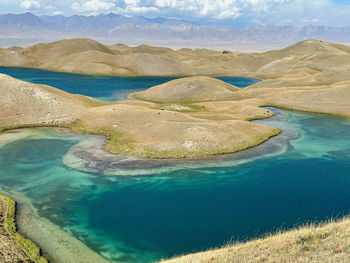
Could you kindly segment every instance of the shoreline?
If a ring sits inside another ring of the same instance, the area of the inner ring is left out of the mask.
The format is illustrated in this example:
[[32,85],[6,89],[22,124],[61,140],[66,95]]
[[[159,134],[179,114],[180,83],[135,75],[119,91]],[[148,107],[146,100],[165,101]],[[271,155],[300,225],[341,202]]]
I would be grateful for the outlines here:
[[[133,75],[113,74],[114,73],[108,74],[90,74],[81,72],[69,71],[61,71],[53,69],[49,69],[37,67],[12,66],[0,66],[0,70],[2,68],[25,69],[29,69],[52,72],[53,73],[61,73],[66,74],[83,76],[98,77],[104,77],[127,78],[173,78],[177,79],[180,78],[184,78],[194,76],[201,76],[197,74],[193,75],[184,75],[180,74],[168,75],[136,75],[138,74]],[[253,74],[251,75],[241,75],[211,74],[207,74],[205,75],[210,77],[217,78],[248,78],[262,81],[266,78],[260,77],[258,77]]]
[[[281,132],[269,126],[257,125],[247,121],[261,119],[271,116],[271,112],[262,110],[264,105],[271,105],[278,108],[350,118],[350,107],[347,103],[348,94],[346,74],[340,66],[339,73],[342,78],[330,77],[328,67],[321,68],[316,72],[313,68],[323,56],[315,60],[314,56],[304,58],[315,49],[324,48],[324,57],[336,57],[345,49],[335,44],[317,40],[306,40],[280,50],[271,51],[261,54],[252,54],[241,57],[230,54],[223,54],[209,50],[203,53],[181,52],[175,57],[154,47],[147,49],[134,49],[129,47],[127,53],[119,52],[117,47],[105,46],[91,39],[71,39],[29,47],[25,54],[34,54],[55,48],[65,50],[73,44],[86,44],[89,50],[102,49],[108,52],[99,60],[107,62],[106,67],[101,67],[88,60],[92,67],[65,67],[48,64],[14,64],[9,62],[3,68],[17,68],[57,72],[90,76],[143,77],[149,78],[168,77],[176,77],[177,79],[128,95],[128,100],[97,104],[83,102],[81,97],[69,93],[61,94],[65,98],[56,98],[71,104],[56,113],[65,116],[65,120],[53,116],[57,108],[51,109],[52,102],[38,108],[46,108],[41,112],[25,112],[16,105],[9,112],[20,111],[21,121],[14,115],[11,120],[2,119],[2,126],[20,123],[25,124],[1,128],[0,131],[24,127],[62,127],[71,128],[73,132],[85,134],[103,135],[108,139],[104,148],[107,152],[153,159],[201,159],[210,156],[238,152],[258,145]],[[246,77],[262,80],[243,89],[205,76],[230,77]],[[129,55],[137,60],[130,64],[128,69],[112,63],[118,69],[112,70],[107,64],[113,56],[125,58]],[[48,85],[45,96],[49,97],[59,92]],[[155,59],[157,68],[151,67],[147,59]],[[33,103],[36,107],[40,98],[33,96]],[[57,52],[56,56],[66,58],[66,53]],[[5,100],[11,100],[11,91],[7,91],[10,95],[4,95]],[[68,111],[76,106],[77,115]],[[96,53],[91,53],[88,59],[95,58]],[[33,89],[40,89],[39,85],[33,84]],[[15,81],[4,76],[4,81]],[[15,84],[25,86],[30,82]],[[189,68],[177,67],[186,64]],[[181,79],[185,76],[198,76]],[[86,57],[78,55],[79,60]],[[213,70],[219,64],[218,71]],[[67,57],[67,63],[72,57]],[[240,64],[243,57],[245,62]],[[331,74],[336,75],[336,71]]]
[[[100,150],[126,157],[140,157],[151,162],[163,161],[175,162],[180,160],[198,162],[227,156],[240,152],[244,154],[280,134],[283,130],[268,125],[253,125],[254,120],[270,119],[272,113],[259,111],[266,105],[286,110],[350,119],[350,113],[347,102],[348,88],[346,79],[330,79],[326,66],[317,73],[313,72],[312,64],[298,69],[291,68],[298,62],[290,62],[290,57],[283,53],[278,56],[266,56],[266,61],[255,71],[242,71],[238,77],[260,76],[261,82],[248,88],[244,91],[234,91],[223,100],[200,101],[192,104],[201,104],[209,112],[181,112],[152,108],[152,97],[157,98],[158,92],[151,93],[148,99],[115,103],[96,105],[89,108],[81,106],[82,115],[71,115],[72,105],[64,108],[71,117],[68,123],[58,120],[57,124],[44,123],[22,124],[0,127],[0,133],[25,128],[66,128],[69,135],[80,134],[104,135],[104,144]],[[24,235],[32,237],[44,251],[48,251],[48,258],[53,258],[55,263],[78,262],[107,262],[81,242],[58,226],[39,216],[31,201],[18,193],[13,193],[20,206],[18,220],[19,228]],[[33,69],[86,76],[131,78],[183,77],[182,75],[128,75],[123,71],[107,75],[75,73],[76,69],[71,71],[57,71],[34,67],[13,67],[16,68]],[[23,123],[33,121],[32,116],[47,118],[45,108],[41,115],[36,113],[21,122]],[[12,121],[3,124],[22,123],[14,117]],[[343,74],[341,66],[338,71],[334,70],[333,75]],[[313,73],[309,75],[303,73],[309,69]],[[187,137],[178,139],[185,131]],[[79,98],[70,104],[81,103]],[[35,102],[40,102],[40,97],[35,97]],[[335,105],[327,105],[328,99]],[[191,140],[198,134],[203,136],[198,138]],[[12,109],[8,112],[15,114],[16,110]],[[106,169],[103,165],[99,166],[95,168]],[[47,105],[51,105],[50,101],[46,98]],[[52,115],[46,119],[56,119]],[[218,77],[235,77],[226,75]],[[129,121],[132,115],[134,121]],[[82,116],[81,120],[75,116]],[[165,90],[170,87],[165,85]],[[129,136],[129,130],[133,136]]]
[[[120,154],[126,156],[131,156],[153,160],[179,160],[183,159],[194,160],[208,160],[212,157],[217,156],[231,154],[246,150],[252,148],[261,144],[267,141],[271,138],[280,134],[282,130],[272,127],[271,133],[258,137],[254,142],[243,145],[238,145],[231,149],[226,149],[212,150],[204,153],[193,153],[189,155],[186,155],[187,152],[178,152],[165,157],[156,155],[141,155],[132,153],[116,152],[108,150],[108,141],[111,135],[101,132],[95,132],[78,126],[76,127],[74,123],[69,123],[67,124],[22,124],[14,125],[10,126],[0,127],[0,134],[4,132],[17,130],[29,128],[64,128],[68,129],[72,134],[91,135],[102,136],[106,138],[106,143],[103,148],[106,152],[113,154]],[[274,116],[266,116],[268,117],[256,118],[248,121],[260,120],[267,119]]]
[[0,194],[0,199],[4,200],[5,203],[7,203],[7,210],[3,216],[5,217],[4,222],[4,227],[7,233],[11,236],[14,241],[27,256],[36,263],[48,263],[47,259],[42,256],[41,249],[31,240],[27,238],[20,234],[17,230],[16,217],[17,219],[17,202],[12,199],[6,195]]
[[[39,216],[36,210],[32,205],[28,198],[19,193],[10,192],[5,194],[15,197],[17,205],[16,214],[17,219],[16,221],[19,232],[26,236],[30,237],[29,241],[33,243],[35,242],[37,247],[48,260],[53,263],[111,263],[99,254],[88,247],[78,239],[58,226],[46,219]],[[49,261],[33,261],[36,263],[46,263]]]
[[[21,231],[22,229],[21,225],[21,217],[25,218],[30,217],[30,214],[36,214],[32,212],[34,208],[30,208],[27,204],[27,208],[28,207],[26,212],[22,211],[22,207],[25,208],[26,204],[25,198],[21,198],[18,200],[22,199],[21,204],[19,208],[19,212],[17,212],[21,215],[19,219],[19,226]],[[32,225],[36,223],[40,223],[42,225],[40,226],[47,225],[51,226],[51,229],[56,232],[51,233],[51,237],[55,237],[54,234],[58,232],[55,231],[62,232],[66,232],[65,231],[61,229],[57,229],[58,226],[56,226],[51,223],[44,220],[35,220],[35,216],[33,216],[31,220],[30,219]],[[39,239],[42,237],[42,233],[35,233],[35,229],[32,229],[28,232],[24,231],[24,232],[27,236],[31,236],[30,232],[31,233],[34,233],[34,235],[37,235]],[[50,248],[49,250],[44,248],[45,247],[41,246],[44,251],[44,252],[49,251],[56,251],[56,248],[52,249]],[[69,240],[72,238],[79,242],[75,237],[69,236]],[[28,224],[25,222],[22,223],[25,227]],[[80,261],[72,261],[72,263],[78,262]],[[81,262],[89,262],[85,260]],[[273,237],[275,234],[279,234],[274,232]],[[93,261],[92,261],[91,263],[97,263]],[[13,195],[16,196],[15,192]],[[66,261],[62,261],[62,263],[64,262]],[[242,244],[245,245],[246,243]],[[310,113],[313,114],[315,113]]]
[[245,242],[239,242],[225,245],[221,247],[174,257],[169,259],[162,259],[158,263],[185,263],[189,262],[212,263],[253,263],[266,262],[270,263],[283,262],[316,262],[320,263],[335,262],[348,262],[348,257],[350,249],[349,243],[350,237],[347,231],[350,225],[350,219],[348,215],[338,219],[330,219],[326,221],[298,226],[288,230],[281,230],[267,234],[260,238],[249,240]]
[[[148,160],[176,160],[197,160],[202,161],[214,159],[217,156],[221,156],[228,155],[243,151],[258,146],[272,138],[279,135],[284,131],[277,128],[272,127],[273,129],[271,133],[267,135],[253,143],[245,146],[238,145],[236,149],[229,149],[213,150],[213,152],[204,154],[195,154],[187,156],[186,154],[182,153],[174,155],[163,157],[148,155],[150,156],[131,153],[117,152],[112,151],[107,149],[108,145],[109,135],[102,132],[94,132],[84,128],[75,125],[74,121],[73,123],[49,124],[50,123],[44,124],[22,124],[7,126],[0,127],[0,135],[4,132],[11,131],[19,130],[29,128],[59,128],[68,129],[70,134],[104,136],[106,142],[102,148],[105,151],[114,155],[130,156]],[[303,113],[327,116],[348,119],[350,119],[350,116],[346,115],[314,111],[302,110],[281,106],[269,105],[265,105],[260,107],[261,108],[270,107],[274,108],[299,113],[297,112]],[[272,116],[259,116],[247,119],[248,122],[253,122],[257,120],[267,120],[274,117],[274,113]]]
[[[303,249],[303,247],[314,247],[317,241],[317,249],[324,247],[327,242],[334,242],[334,240],[328,241],[330,238],[338,240],[339,233],[344,227],[348,227],[350,223],[349,215],[339,219],[332,219],[322,222],[316,224],[310,223],[306,225],[297,226],[288,230],[282,230],[267,234],[260,238],[232,244],[228,244],[220,248],[216,248],[191,254],[183,255],[167,259],[162,259],[158,262],[186,262],[190,261],[199,262],[241,262],[239,260],[249,260],[244,262],[260,262],[261,258],[261,253],[265,253],[264,256],[265,260],[277,256],[275,252],[271,251],[271,247],[277,246],[277,242],[280,243],[279,247],[280,253],[292,253],[292,249],[291,245],[286,246],[286,239],[290,240],[288,244],[292,243],[300,247],[302,253],[298,252],[298,257],[308,253],[309,249]],[[346,255],[344,252],[350,248],[338,245],[333,248],[333,244],[331,249],[327,247],[335,257],[339,253]],[[15,201],[5,195],[0,194],[0,198],[4,198],[8,204],[12,202],[8,210],[14,208]],[[47,259],[43,258],[39,248],[35,245],[36,251],[39,251],[39,260],[34,260],[34,262],[47,263]],[[108,261],[81,261],[65,261],[55,260],[52,258],[50,262],[89,262],[93,263],[100,262],[110,262]],[[249,251],[254,248],[253,259]],[[24,239],[34,244],[32,241],[21,236]],[[16,227],[15,221],[11,222],[15,225],[11,228]],[[293,249],[293,253],[297,252],[297,249]],[[14,212],[19,213],[18,208]],[[267,247],[266,242],[270,243]],[[290,259],[295,257],[288,256]],[[327,261],[318,261],[322,263]],[[255,250],[258,245],[259,249]],[[322,251],[325,253],[328,251]]]

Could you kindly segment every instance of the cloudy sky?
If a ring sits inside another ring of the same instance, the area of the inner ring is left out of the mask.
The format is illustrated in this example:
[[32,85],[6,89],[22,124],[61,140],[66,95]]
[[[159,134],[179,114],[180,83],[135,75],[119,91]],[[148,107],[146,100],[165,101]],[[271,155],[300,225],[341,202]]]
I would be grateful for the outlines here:
[[38,15],[55,15],[62,14],[68,16],[76,14],[81,14],[86,15],[112,12],[127,15],[142,15],[150,17],[160,16],[161,17],[170,17],[198,21],[196,22],[215,21],[225,24],[238,25],[255,24],[260,23],[282,25],[290,24],[297,25],[328,25],[341,26],[350,25],[350,0],[0,0],[0,13],[21,13],[27,11],[33,12]]

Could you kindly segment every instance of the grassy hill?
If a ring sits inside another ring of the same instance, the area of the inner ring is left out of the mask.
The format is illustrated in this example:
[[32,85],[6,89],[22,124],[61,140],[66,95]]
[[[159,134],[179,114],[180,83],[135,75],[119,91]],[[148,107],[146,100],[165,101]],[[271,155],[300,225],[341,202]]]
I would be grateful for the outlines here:
[[[289,69],[303,68],[305,73],[316,74],[321,62],[323,71],[330,67],[337,69],[350,62],[349,47],[318,40],[308,40],[297,43],[284,49],[262,53],[226,53],[204,49],[185,49],[175,50],[168,48],[143,45],[135,47],[130,47],[120,44],[106,46],[90,39],[70,39],[60,41],[35,45],[21,49],[0,49],[0,66],[15,66],[28,67],[86,74],[137,76],[166,76],[170,75],[181,76],[207,75],[214,76],[222,75],[231,76],[257,76],[264,78],[277,77],[271,73],[289,75],[294,73]],[[328,61],[330,57],[335,58],[332,63]]]
[[239,91],[239,88],[220,80],[208,77],[202,76],[197,76],[195,77],[191,77],[173,80],[161,85],[156,86],[140,92],[133,94],[133,97],[145,100],[153,101],[166,102],[195,102],[215,100],[228,100],[234,98],[234,91]]
[[312,225],[301,227],[297,229],[282,233],[278,233],[264,238],[242,243],[230,245],[221,248],[178,257],[173,259],[161,261],[163,263],[183,263],[187,262],[196,263],[255,263],[263,262],[268,263],[296,262],[313,263],[327,263],[331,262],[344,263],[349,262],[350,258],[350,218],[345,218],[343,220],[320,225]]

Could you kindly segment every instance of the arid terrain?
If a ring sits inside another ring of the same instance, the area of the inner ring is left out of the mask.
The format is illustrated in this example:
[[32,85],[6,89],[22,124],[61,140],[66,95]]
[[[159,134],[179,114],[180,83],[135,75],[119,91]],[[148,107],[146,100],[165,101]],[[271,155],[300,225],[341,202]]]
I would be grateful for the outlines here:
[[4,49],[0,50],[0,66],[27,67],[74,73],[128,76],[192,76],[196,75],[215,76],[238,76],[255,77],[264,79],[287,78],[297,78],[301,79],[311,75],[315,77],[320,73],[330,73],[335,70],[343,73],[348,71],[349,47],[318,40],[307,40],[288,47],[284,49],[262,53],[241,53],[223,52],[205,49],[190,49],[186,48],[175,50],[168,48],[143,45],[135,47],[131,47],[121,44],[107,46],[90,39],[70,39],[54,42],[34,45],[27,48]]
[[71,122],[86,111],[90,107],[94,105],[104,104],[103,103],[91,98],[86,97],[79,95],[73,95],[49,86],[32,84],[18,80],[4,74],[0,74],[1,103],[0,126],[8,126],[20,124],[60,123],[65,122]]
[[[5,76],[1,76],[2,99],[0,118],[0,126],[6,126],[30,124],[59,124],[76,121],[72,126],[75,131],[107,135],[110,144],[104,148],[112,152],[159,158],[197,157],[238,151],[258,144],[279,133],[277,129],[249,122],[248,120],[270,117],[273,113],[260,107],[271,106],[350,117],[350,70],[350,47],[317,40],[307,40],[280,50],[251,54],[222,53],[215,51],[199,49],[188,49],[176,50],[148,46],[130,47],[123,45],[106,46],[89,39],[71,39],[52,43],[35,45],[25,49],[11,50],[3,49],[0,54],[0,65],[5,66],[31,67],[51,70],[89,74],[122,75],[138,76],[193,75],[198,76],[179,79],[130,95],[131,100],[107,104],[83,96],[71,95],[50,87],[22,82]],[[260,78],[260,82],[242,89],[237,88],[222,81],[201,75],[212,76],[242,76]]]
[[[29,126],[64,126],[78,132],[105,135],[109,142],[104,148],[110,152],[156,158],[206,157],[215,154],[231,153],[257,145],[280,132],[275,128],[250,122],[250,120],[270,117],[274,114],[262,106],[272,106],[297,110],[350,117],[350,47],[318,40],[307,40],[280,50],[250,54],[223,52],[200,49],[185,49],[177,50],[148,46],[130,47],[123,45],[106,46],[89,39],[74,39],[36,45],[23,49],[0,49],[0,66],[37,68],[65,72],[88,74],[128,76],[187,76],[131,95],[129,100],[107,103],[79,95],[72,95],[52,87],[24,82],[5,75],[0,75],[0,130]],[[238,262],[236,257],[248,259],[240,262],[276,262],[288,262],[288,254],[293,253],[310,258],[309,262],[320,262],[311,252],[323,250],[326,256],[346,263],[349,244],[346,234],[349,220],[319,228],[308,228],[261,240],[202,254],[189,255],[173,262]],[[248,87],[241,89],[214,78],[216,76],[241,76],[258,78],[263,80]],[[286,261],[275,258],[282,255]]]

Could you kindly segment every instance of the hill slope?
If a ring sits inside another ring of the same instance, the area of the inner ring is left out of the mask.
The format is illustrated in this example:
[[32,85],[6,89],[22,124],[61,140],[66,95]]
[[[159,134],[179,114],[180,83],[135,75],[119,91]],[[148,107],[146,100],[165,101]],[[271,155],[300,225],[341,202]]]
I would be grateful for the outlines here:
[[333,262],[344,263],[349,262],[350,246],[350,219],[347,218],[339,222],[334,222],[321,226],[314,226],[304,227],[284,233],[275,235],[262,239],[255,240],[242,244],[227,246],[223,248],[184,256],[161,262],[165,263],[185,263],[189,262],[196,263],[254,263],[262,262],[271,263],[294,262],[317,263],[324,263]]
[[[90,99],[65,93],[49,87],[26,83],[3,76],[1,83],[3,103],[1,105],[0,126],[15,124],[81,120],[76,131],[108,135],[111,139],[107,149],[112,152],[139,155],[148,157],[167,158],[194,157],[233,152],[256,145],[278,133],[277,129],[251,123],[246,120],[271,116],[271,112],[260,107],[265,105],[350,117],[350,75],[347,66],[350,62],[349,47],[316,40],[308,40],[280,50],[256,54],[247,54],[223,53],[202,49],[193,50],[189,49],[175,50],[148,46],[130,47],[119,45],[108,47],[88,39],[73,39],[34,46],[26,49],[5,50],[0,53],[0,62],[31,67],[47,68],[71,72],[81,71],[91,74],[164,75],[211,75],[215,74],[242,75],[265,78],[252,86],[240,89],[216,79],[200,76],[178,79],[135,94],[134,98],[143,100],[125,101],[109,105]],[[125,138],[123,147],[117,146],[121,141],[117,138]],[[6,55],[15,58],[6,60]],[[55,54],[46,54],[54,51]]]
[[35,45],[24,49],[0,49],[0,66],[30,67],[65,72],[100,75],[139,76],[241,76],[269,79],[309,76],[329,70],[347,70],[350,63],[350,47],[318,40],[309,40],[301,42],[281,50],[277,50],[263,53],[225,53],[203,49],[186,49],[174,50],[166,48],[144,45],[136,47],[130,47],[123,45],[106,46],[89,39],[71,39],[60,41]]
[[70,122],[74,120],[79,116],[87,111],[93,104],[100,103],[95,100],[78,95],[72,95],[49,86],[32,84],[18,80],[4,74],[0,74],[0,126],[8,126],[26,124],[50,124],[55,123]]
[[152,101],[169,102],[188,102],[201,101],[220,100],[229,99],[233,98],[234,94],[233,92],[240,89],[223,81],[216,79],[208,77],[202,76],[197,77],[191,77],[178,79],[168,82],[164,84],[153,87],[144,91],[138,92],[133,95],[136,98]]

